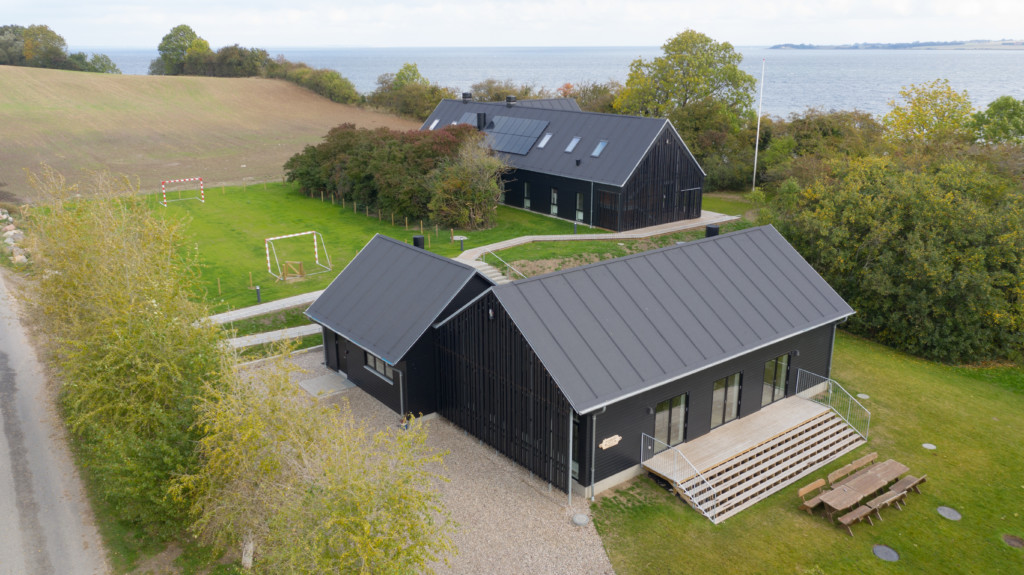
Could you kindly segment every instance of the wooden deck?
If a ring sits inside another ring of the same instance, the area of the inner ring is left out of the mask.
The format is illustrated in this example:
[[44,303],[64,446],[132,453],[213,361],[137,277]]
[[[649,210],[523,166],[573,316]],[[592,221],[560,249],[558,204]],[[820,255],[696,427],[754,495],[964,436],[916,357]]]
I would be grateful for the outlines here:
[[[774,403],[749,416],[732,421],[692,441],[675,446],[701,473],[705,473],[725,462],[740,455],[829,411],[829,407],[795,396]],[[644,463],[650,470],[671,481],[672,457],[670,449],[653,457]]]
[[[686,502],[718,523],[776,492],[809,473],[864,443],[864,439],[851,427],[828,408],[803,398],[791,397],[771,405],[754,414],[727,424],[695,440],[657,454],[644,462],[645,469],[673,484],[675,492]],[[702,475],[698,478],[678,454],[685,456]]]

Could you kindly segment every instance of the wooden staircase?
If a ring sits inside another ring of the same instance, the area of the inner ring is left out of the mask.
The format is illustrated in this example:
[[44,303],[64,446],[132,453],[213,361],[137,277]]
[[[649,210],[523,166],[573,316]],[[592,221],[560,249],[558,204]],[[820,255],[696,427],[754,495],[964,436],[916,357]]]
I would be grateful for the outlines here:
[[709,516],[716,524],[787,486],[803,476],[861,445],[865,442],[861,435],[832,411],[827,410],[812,419],[772,437],[762,443],[700,470],[703,477],[713,488],[707,490],[707,484],[696,478],[680,483],[673,481],[674,489],[681,498],[695,508],[714,509]]

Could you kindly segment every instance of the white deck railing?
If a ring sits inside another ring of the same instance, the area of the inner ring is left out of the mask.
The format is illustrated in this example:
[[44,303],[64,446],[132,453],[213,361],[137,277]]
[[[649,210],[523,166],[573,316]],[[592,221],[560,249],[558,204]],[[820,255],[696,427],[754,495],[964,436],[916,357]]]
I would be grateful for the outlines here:
[[837,382],[829,378],[800,369],[797,378],[797,395],[820,404],[827,406],[862,436],[866,441],[868,437],[871,415],[869,411]]
[[[663,442],[644,433],[642,437],[642,444],[641,463],[672,482],[680,490],[688,497],[692,506],[711,520],[715,521],[717,506],[717,495],[714,488],[681,452]],[[659,460],[648,465],[648,461],[656,457]]]

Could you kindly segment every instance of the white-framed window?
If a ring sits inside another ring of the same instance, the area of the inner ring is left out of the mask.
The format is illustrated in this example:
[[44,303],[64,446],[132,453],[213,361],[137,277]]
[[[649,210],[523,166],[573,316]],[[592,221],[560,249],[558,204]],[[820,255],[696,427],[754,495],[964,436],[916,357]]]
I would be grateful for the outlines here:
[[584,214],[583,209],[583,192],[577,192],[576,197],[576,221],[583,221]]
[[389,383],[393,383],[394,379],[394,369],[382,359],[367,351],[364,351],[365,359],[365,367],[374,372]]
[[558,204],[557,206],[558,198],[558,192],[557,188],[551,188],[551,194],[550,211],[551,215],[558,215]]
[[531,207],[530,191],[529,182],[524,182],[523,186],[524,194],[523,207],[527,209]]
[[581,140],[581,137],[577,136],[572,138],[572,139],[568,145],[564,151],[568,153],[573,151]]
[[591,154],[592,157],[599,157],[609,142],[606,140],[601,140],[596,146]]
[[549,132],[544,135],[538,144],[536,148],[542,149],[546,146],[552,137],[552,133]]

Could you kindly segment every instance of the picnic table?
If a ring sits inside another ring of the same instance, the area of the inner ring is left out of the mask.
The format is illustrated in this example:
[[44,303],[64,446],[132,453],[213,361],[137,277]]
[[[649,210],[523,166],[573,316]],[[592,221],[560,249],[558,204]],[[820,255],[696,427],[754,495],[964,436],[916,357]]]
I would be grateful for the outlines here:
[[836,484],[834,488],[820,496],[821,501],[826,505],[826,513],[831,517],[836,512],[855,506],[868,496],[880,490],[903,474],[909,471],[908,466],[891,459],[865,469]]

